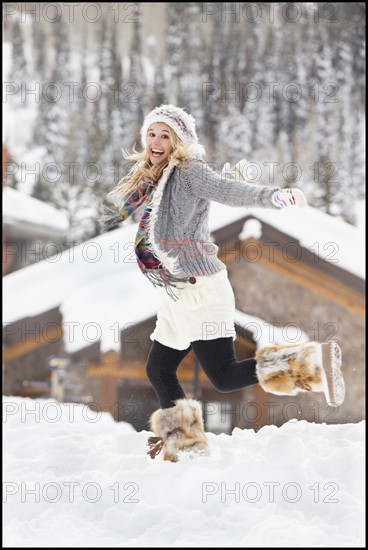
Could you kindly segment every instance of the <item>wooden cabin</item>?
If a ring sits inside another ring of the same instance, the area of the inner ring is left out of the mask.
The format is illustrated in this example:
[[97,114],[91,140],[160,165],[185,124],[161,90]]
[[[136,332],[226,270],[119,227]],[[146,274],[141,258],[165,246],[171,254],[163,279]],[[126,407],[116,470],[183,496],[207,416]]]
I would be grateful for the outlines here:
[[[337,410],[326,406],[323,394],[301,394],[292,398],[265,394],[258,385],[227,394],[220,393],[211,386],[191,351],[181,364],[178,373],[187,395],[200,399],[204,405],[206,429],[215,433],[230,433],[234,427],[257,429],[270,424],[281,425],[289,420],[304,419],[311,422],[340,423],[357,422],[364,418],[364,323],[365,301],[364,264],[356,255],[363,254],[359,230],[345,223],[313,209],[289,209],[283,212],[237,209],[212,203],[210,224],[213,238],[219,247],[218,255],[226,265],[235,294],[237,311],[235,321],[238,336],[235,345],[238,359],[253,357],[258,346],[277,343],[276,332],[283,334],[285,342],[294,343],[303,333],[311,340],[323,341],[336,340],[342,346],[347,393],[344,404]],[[78,401],[78,395],[88,397],[79,401],[92,403],[101,410],[110,412],[115,419],[130,422],[137,430],[148,429],[148,417],[160,405],[145,375],[146,360],[152,342],[149,337],[154,328],[157,311],[153,296],[156,291],[130,260],[131,252],[125,245],[134,242],[136,224],[129,225],[93,239],[103,253],[120,246],[128,252],[116,262],[109,256],[98,263],[82,266],[78,263],[83,254],[73,263],[62,260],[58,266],[31,266],[9,277],[8,291],[13,293],[28,279],[28,292],[34,294],[33,314],[21,315],[21,307],[4,329],[5,394],[10,395],[30,395],[22,385],[23,378],[31,376],[46,379],[50,374],[46,366],[49,355],[69,356],[73,365],[69,385],[79,388],[72,399]],[[77,338],[70,345],[70,333],[64,329],[77,319],[99,320],[102,336],[88,343]],[[42,302],[42,280],[55,278],[55,295],[51,306],[49,297]],[[106,344],[106,334],[115,322],[119,326],[117,342]],[[138,299],[144,293],[145,303]],[[320,236],[314,241],[314,232]]]

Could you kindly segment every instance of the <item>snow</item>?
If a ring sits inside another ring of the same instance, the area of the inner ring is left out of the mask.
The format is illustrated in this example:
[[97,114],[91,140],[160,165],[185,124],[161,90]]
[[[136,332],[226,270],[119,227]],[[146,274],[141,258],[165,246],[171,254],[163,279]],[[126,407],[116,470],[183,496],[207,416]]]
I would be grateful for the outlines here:
[[[147,85],[152,87],[154,86],[155,70],[149,58],[145,57],[142,58],[142,63],[145,76],[146,82]],[[154,49],[154,44],[151,43],[151,48],[149,49]]]
[[296,324],[290,323],[286,326],[278,327],[258,317],[247,314],[237,309],[236,308],[234,318],[235,322],[242,328],[252,333],[253,340],[255,341],[258,349],[271,345],[293,344],[297,343],[301,344],[309,341],[308,335]]
[[365,235],[366,217],[366,201],[364,200],[360,200],[355,203],[355,214],[357,218],[357,226],[361,231],[362,234]]
[[[115,272],[101,280],[95,280],[81,287],[69,296],[65,292],[60,307],[63,317],[64,339],[66,352],[72,353],[90,344],[100,342],[102,352],[114,349],[118,351],[121,347],[120,331],[126,328],[131,328],[130,338],[134,338],[136,333],[134,328],[135,324],[157,314],[158,309],[157,298],[148,280],[133,269],[120,272]],[[145,297],[144,302],[140,301],[141,292]]]
[[[30,177],[33,181],[35,178],[35,169],[38,176],[40,173],[40,167],[35,163],[40,162],[43,168],[42,158],[40,159],[38,155],[39,148],[32,148],[29,154],[27,153],[28,149],[28,144],[32,142],[33,130],[36,124],[37,114],[36,109],[29,108],[17,109],[9,105],[3,111],[4,118],[3,135],[3,141],[10,153],[17,163],[18,169],[23,161],[26,175],[22,175],[22,182],[26,177]],[[28,154],[29,163],[24,163],[24,158],[25,154]],[[30,185],[25,191],[29,192],[32,188]],[[9,101],[6,97],[5,101]]]
[[68,227],[68,222],[65,214],[48,204],[12,188],[6,187],[3,192],[3,213],[4,221],[8,222],[17,222],[22,221],[45,227],[50,227],[58,229],[62,231],[67,231]]
[[[47,179],[50,173],[45,160],[47,157],[46,152],[46,148],[42,146],[38,146],[26,151],[22,156],[16,158],[21,158],[21,162],[18,163],[19,173],[17,174],[18,178],[18,189],[26,194],[32,194],[33,189],[38,180],[39,180],[43,177]],[[51,164],[59,174],[62,173],[63,168],[54,163]],[[9,150],[13,152],[13,147]],[[54,183],[50,182],[50,186]]]
[[110,415],[80,404],[60,404],[55,401],[4,396],[4,442],[7,452],[4,456],[3,503],[4,514],[3,539],[5,547],[347,547],[364,547],[364,443],[365,423],[336,425],[317,424],[293,419],[279,427],[267,425],[259,431],[235,429],[231,435],[207,433],[212,456],[174,463],[162,461],[161,454],[154,461],[146,455],[148,431],[137,432],[126,422],[115,423]]
[[2,72],[4,81],[6,81],[9,77],[10,72],[11,68],[12,46],[13,45],[9,42],[4,42],[2,43],[3,51],[2,63],[3,74]]
[[[211,231],[217,230],[246,216],[252,216],[261,222],[267,224],[284,233],[297,241],[301,247],[306,248],[320,258],[364,279],[365,275],[365,234],[363,230],[363,222],[358,228],[338,218],[311,207],[302,208],[294,207],[277,210],[269,209],[234,207],[212,202],[211,204],[209,220]],[[253,234],[249,234],[248,222],[245,222],[244,232],[248,236],[258,237],[259,233],[259,228],[251,226]],[[363,211],[362,205],[359,211]]]
[[259,220],[254,219],[250,219],[245,222],[242,230],[240,234],[239,235],[239,239],[242,240],[246,240],[252,238],[256,239],[260,239],[262,235],[262,225],[259,221]]
[[[14,90],[10,75],[12,60],[12,44],[8,42],[3,42],[3,80],[5,84],[4,93],[5,91],[3,114],[3,144],[8,148],[9,152],[17,163],[16,169],[19,169],[22,162],[24,162],[24,155],[29,149],[29,145],[32,141],[33,131],[37,116],[36,102],[28,108],[25,102],[22,103],[22,108],[19,107],[20,97],[20,93],[13,94]],[[31,165],[25,164],[26,170],[30,171],[35,169],[35,162],[40,160],[37,154],[37,148],[32,148],[32,157],[29,158]],[[36,83],[29,83],[27,85],[27,91],[36,90],[36,96],[29,95],[26,97],[38,98],[38,90]],[[23,190],[29,193],[33,186],[29,185]],[[22,183],[25,177],[22,173]],[[35,176],[34,174],[31,176],[34,181]]]

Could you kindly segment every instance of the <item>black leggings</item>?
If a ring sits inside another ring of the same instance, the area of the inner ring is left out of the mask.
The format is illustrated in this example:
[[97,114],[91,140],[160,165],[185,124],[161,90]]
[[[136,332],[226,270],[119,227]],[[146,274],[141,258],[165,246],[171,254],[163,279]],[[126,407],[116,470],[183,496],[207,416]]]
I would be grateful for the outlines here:
[[209,340],[202,340],[194,341],[186,350],[177,350],[166,346],[156,341],[152,345],[148,357],[146,369],[147,375],[159,400],[161,408],[168,408],[174,406],[177,399],[186,397],[177,377],[177,370],[184,357],[193,349],[195,354],[208,378],[216,389],[221,392],[230,392],[258,383],[255,368],[257,362],[253,359],[237,360],[232,336]]

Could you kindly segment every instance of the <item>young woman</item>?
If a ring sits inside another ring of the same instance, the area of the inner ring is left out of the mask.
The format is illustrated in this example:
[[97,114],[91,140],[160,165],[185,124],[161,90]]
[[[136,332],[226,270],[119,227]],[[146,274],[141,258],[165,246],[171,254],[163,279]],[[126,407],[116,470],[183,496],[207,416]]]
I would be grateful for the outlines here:
[[[335,342],[268,347],[258,350],[255,358],[237,361],[234,346],[236,335],[234,324],[235,297],[228,276],[226,265],[217,257],[218,247],[213,243],[209,233],[208,216],[211,199],[222,204],[276,209],[292,206],[306,206],[305,196],[300,190],[250,185],[242,179],[242,170],[245,161],[236,164],[234,168],[217,175],[203,160],[204,149],[198,142],[194,118],[182,109],[171,105],[161,105],[146,115],[141,131],[143,151],[124,156],[136,163],[112,193],[121,199],[118,216],[112,217],[112,223],[125,220],[144,203],[145,208],[140,221],[135,241],[135,249],[138,266],[158,290],[161,306],[157,316],[156,326],[150,337],[153,342],[147,361],[147,374],[162,407],[151,415],[151,429],[157,435],[149,440],[149,454],[153,459],[162,448],[164,459],[176,461],[182,451],[209,454],[208,443],[203,427],[201,405],[198,401],[186,398],[176,374],[179,364],[192,348],[209,379],[219,392],[228,392],[259,383],[264,390],[279,395],[295,395],[301,391],[323,391],[329,404],[339,406],[344,400],[345,388],[341,370],[341,350]],[[111,222],[111,217],[105,217],[102,222]]]

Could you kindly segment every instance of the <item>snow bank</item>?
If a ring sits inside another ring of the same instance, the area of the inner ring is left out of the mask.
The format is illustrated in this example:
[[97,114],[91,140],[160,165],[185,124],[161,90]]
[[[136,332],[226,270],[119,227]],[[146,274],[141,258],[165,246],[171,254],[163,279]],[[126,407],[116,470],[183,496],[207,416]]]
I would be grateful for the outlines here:
[[128,423],[115,423],[110,415],[75,404],[60,404],[52,400],[35,400],[7,396],[4,400],[4,441],[7,451],[4,459],[4,547],[198,547],[364,547],[364,423],[339,425],[316,424],[292,420],[280,427],[266,426],[259,431],[234,429],[232,436],[208,434],[213,456],[175,464],[156,458],[155,462],[146,455],[147,432],[136,433]]

